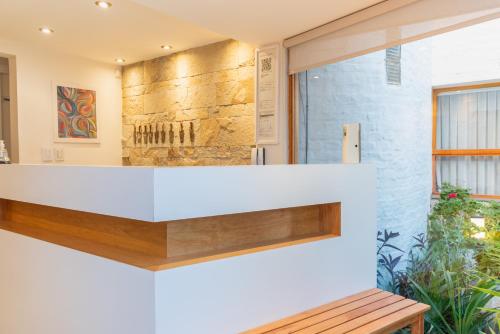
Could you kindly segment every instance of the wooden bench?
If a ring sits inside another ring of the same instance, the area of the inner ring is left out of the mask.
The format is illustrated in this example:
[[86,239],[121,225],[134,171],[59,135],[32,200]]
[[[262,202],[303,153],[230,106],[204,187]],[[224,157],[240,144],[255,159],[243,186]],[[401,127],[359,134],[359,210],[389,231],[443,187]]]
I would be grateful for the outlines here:
[[245,332],[242,334],[283,334],[287,333],[302,334],[339,334],[343,333],[356,334],[382,334],[391,333],[409,326],[412,334],[424,334],[424,315],[430,308],[429,306],[379,289],[372,289],[345,298],[277,321]]

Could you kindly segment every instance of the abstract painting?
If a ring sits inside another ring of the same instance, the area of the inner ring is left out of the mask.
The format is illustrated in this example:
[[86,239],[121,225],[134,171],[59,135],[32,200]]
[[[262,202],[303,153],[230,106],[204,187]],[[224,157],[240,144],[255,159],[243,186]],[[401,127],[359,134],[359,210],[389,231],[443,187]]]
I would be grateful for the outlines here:
[[63,85],[56,85],[57,95],[57,138],[59,141],[76,142],[96,142],[97,138],[97,129],[96,98],[96,92],[92,90],[76,88]]

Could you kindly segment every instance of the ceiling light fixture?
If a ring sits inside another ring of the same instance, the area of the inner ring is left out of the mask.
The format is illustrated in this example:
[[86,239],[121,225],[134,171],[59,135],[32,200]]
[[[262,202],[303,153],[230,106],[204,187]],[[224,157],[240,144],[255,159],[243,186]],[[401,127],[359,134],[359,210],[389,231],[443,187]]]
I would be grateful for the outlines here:
[[118,63],[122,64],[126,62],[126,60],[122,58],[117,58],[116,57],[115,62]]
[[161,48],[165,50],[171,50],[172,48],[172,46],[168,45],[162,45]]
[[104,1],[97,1],[96,0],[95,5],[103,9],[110,9],[108,8],[112,7],[112,3]]
[[48,27],[40,27],[38,30],[42,33],[47,35],[51,34],[55,32],[54,30]]
[[313,76],[313,79],[317,79],[321,78],[317,75]]

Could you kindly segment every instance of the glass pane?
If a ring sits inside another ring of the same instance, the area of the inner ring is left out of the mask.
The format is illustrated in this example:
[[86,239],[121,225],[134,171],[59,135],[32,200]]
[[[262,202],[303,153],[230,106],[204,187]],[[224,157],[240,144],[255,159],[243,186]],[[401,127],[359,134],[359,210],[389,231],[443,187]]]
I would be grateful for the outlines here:
[[494,195],[500,194],[500,157],[496,156],[479,156],[477,157],[437,157],[436,162],[436,183],[438,191],[442,183],[449,183],[453,185],[460,186],[469,189],[473,194]]
[[436,145],[437,149],[487,149],[500,148],[500,88],[489,89],[473,90],[442,95],[438,96],[437,107],[438,107],[436,125]]

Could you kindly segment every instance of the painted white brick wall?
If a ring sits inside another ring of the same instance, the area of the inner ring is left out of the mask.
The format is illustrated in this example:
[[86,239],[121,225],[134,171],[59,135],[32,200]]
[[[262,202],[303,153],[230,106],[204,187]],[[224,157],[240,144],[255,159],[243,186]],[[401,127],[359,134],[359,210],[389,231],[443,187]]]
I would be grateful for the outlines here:
[[[346,123],[361,123],[361,150],[362,162],[375,164],[377,168],[377,217],[379,230],[388,229],[402,233],[397,244],[406,250],[412,242],[412,236],[424,231],[430,206],[431,188],[431,171],[432,85],[431,44],[429,39],[402,46],[402,86],[386,85],[385,60],[385,50],[312,70],[307,73],[301,73],[300,88],[302,108],[308,102],[308,163],[332,163],[341,161],[342,125]],[[304,163],[305,125],[303,118],[301,124],[299,159]],[[305,98],[306,82],[308,86],[308,99]]]

